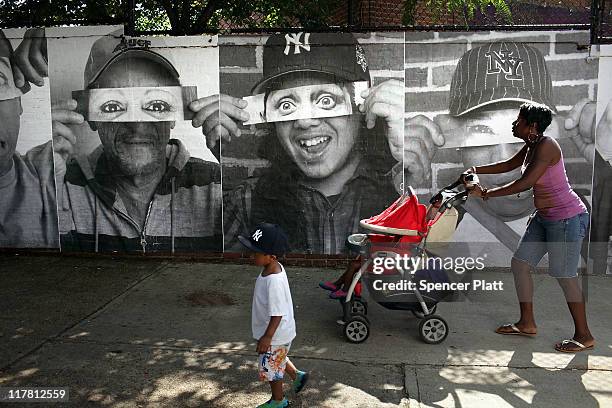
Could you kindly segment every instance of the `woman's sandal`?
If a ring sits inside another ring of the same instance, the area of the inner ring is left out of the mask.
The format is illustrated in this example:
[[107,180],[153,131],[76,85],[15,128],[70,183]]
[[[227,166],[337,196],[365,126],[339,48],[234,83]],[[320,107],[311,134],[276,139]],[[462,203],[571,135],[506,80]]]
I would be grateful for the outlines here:
[[[585,346],[585,345],[573,339],[565,339],[559,343],[555,344],[555,350],[560,352],[567,353],[576,353],[594,348],[594,345]],[[577,348],[569,348],[568,349],[568,345],[572,345]]]
[[530,333],[522,331],[514,324],[507,324],[499,327],[495,330],[496,333],[504,335],[517,335],[529,337],[535,337],[537,333]]

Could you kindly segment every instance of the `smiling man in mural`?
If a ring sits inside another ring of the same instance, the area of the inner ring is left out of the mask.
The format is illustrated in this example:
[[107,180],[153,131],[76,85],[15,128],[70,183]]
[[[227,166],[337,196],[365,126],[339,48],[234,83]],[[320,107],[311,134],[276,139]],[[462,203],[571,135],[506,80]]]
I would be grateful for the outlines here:
[[20,135],[20,120],[23,112],[22,99],[23,91],[27,91],[28,86],[18,88],[15,83],[12,46],[1,29],[0,31],[0,207],[0,247],[23,248],[58,248],[58,238],[56,203],[52,146],[50,142],[32,149],[22,156],[16,150],[19,137],[27,137],[30,135]]
[[[56,149],[62,153],[56,164],[58,175],[61,242],[63,250],[165,252],[222,250],[220,167],[218,163],[193,158],[181,141],[170,137],[177,120],[184,120],[187,103],[175,64],[145,40],[132,41],[118,34],[100,37],[92,47],[84,72],[85,90],[72,94],[75,99],[62,102],[53,107],[53,131],[61,140]],[[92,130],[97,131],[102,144],[87,156],[73,154],[76,137],[71,126],[87,121]]]
[[[221,111],[211,103],[208,116],[201,119],[208,137],[223,137],[240,134],[237,122],[256,125],[263,135],[258,155],[271,163],[259,176],[250,178],[231,191],[225,191],[224,210],[225,250],[240,250],[237,239],[238,234],[247,232],[250,226],[263,221],[278,223],[288,233],[292,251],[297,252],[334,254],[344,252],[346,237],[359,229],[359,221],[378,213],[397,198],[397,187],[401,184],[403,171],[401,164],[404,152],[404,96],[403,81],[387,80],[373,86],[368,61],[363,48],[351,33],[300,33],[269,36],[263,51],[263,76],[252,88],[250,97],[239,99],[221,95]],[[431,138],[414,148],[414,155],[430,159],[436,144],[441,145],[443,140]],[[430,163],[425,159],[422,167],[429,169]]]

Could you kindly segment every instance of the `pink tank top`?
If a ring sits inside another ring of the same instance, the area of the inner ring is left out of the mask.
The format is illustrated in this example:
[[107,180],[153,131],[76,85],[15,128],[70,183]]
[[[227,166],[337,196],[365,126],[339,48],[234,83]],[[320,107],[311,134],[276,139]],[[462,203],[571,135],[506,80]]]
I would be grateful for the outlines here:
[[[568,180],[564,164],[562,153],[559,161],[552,166],[548,166],[543,175],[538,179],[533,188],[534,194],[534,203],[540,215],[545,219],[555,221],[570,218],[587,211],[587,209],[581,200],[571,187]],[[525,162],[522,167],[522,173],[526,170],[527,165]]]

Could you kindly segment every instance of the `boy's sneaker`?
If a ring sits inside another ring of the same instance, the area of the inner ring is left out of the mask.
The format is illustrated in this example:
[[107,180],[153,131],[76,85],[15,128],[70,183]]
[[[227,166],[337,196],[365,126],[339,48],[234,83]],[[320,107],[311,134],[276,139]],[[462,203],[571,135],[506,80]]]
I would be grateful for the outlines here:
[[269,400],[265,403],[258,406],[256,407],[259,408],[283,408],[288,407],[289,402],[288,402],[287,398],[282,398],[284,399],[280,401],[276,401],[271,399]]
[[322,281],[320,282],[319,283],[319,287],[323,289],[331,291],[335,291],[339,289],[333,282],[329,281]]
[[295,380],[292,383],[292,388],[293,390],[296,394],[300,392],[304,387],[308,381],[309,377],[309,373],[307,372],[297,371],[297,375]]
[[329,296],[332,299],[339,299],[346,298],[347,294],[347,292],[341,289],[339,289],[335,291],[330,293]]

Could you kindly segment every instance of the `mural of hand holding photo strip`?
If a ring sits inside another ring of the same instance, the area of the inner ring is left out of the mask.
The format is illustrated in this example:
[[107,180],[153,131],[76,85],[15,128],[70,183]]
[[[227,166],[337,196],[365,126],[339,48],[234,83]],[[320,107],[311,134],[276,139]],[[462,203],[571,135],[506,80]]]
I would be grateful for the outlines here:
[[[599,86],[608,56],[575,44],[588,44],[588,33],[540,32],[502,33],[365,33],[361,34],[300,32],[275,35],[132,38],[123,35],[121,27],[98,26],[21,30],[5,30],[0,50],[0,99],[3,128],[0,132],[2,187],[38,192],[21,208],[8,198],[16,192],[2,194],[2,247],[58,248],[60,235],[63,251],[173,252],[240,251],[235,237],[259,221],[279,222],[289,233],[293,252],[342,254],[347,234],[359,231],[359,220],[376,214],[396,199],[404,186],[413,186],[423,201],[469,166],[510,156],[520,144],[513,140],[510,127],[520,102],[531,101],[547,105],[556,113],[548,132],[562,147],[571,184],[599,222],[592,232],[607,248],[609,233],[601,230],[609,211],[597,204],[606,147],[605,131],[598,131],[597,151],[591,130],[606,123],[607,104],[593,102],[605,87]],[[534,204],[530,192],[486,203],[469,202],[453,239],[480,245],[480,249],[500,254],[495,259],[507,259],[518,241]],[[12,54],[26,50],[35,56],[40,74],[19,87],[15,83]],[[8,187],[21,166],[34,161],[39,170],[20,187]],[[136,180],[146,174],[158,181],[135,189],[121,180]],[[483,180],[493,186],[508,182],[516,173],[506,178]],[[18,210],[41,215],[36,217],[17,216]],[[595,188],[590,182],[595,162]],[[15,104],[20,98],[23,114]]]
[[[199,94],[205,99],[218,94],[218,48],[214,37],[131,38],[124,36],[121,29],[97,28],[99,36],[84,36],[88,29],[78,28],[68,37],[57,37],[49,44],[51,80],[60,78],[51,92],[60,122],[62,143],[72,143],[72,154],[61,167],[66,171],[58,176],[60,237],[63,251],[173,253],[223,250],[221,222],[222,192],[218,159],[207,149],[205,135],[192,119],[198,114]],[[74,58],[68,59],[63,54],[71,44],[76,45]]]

